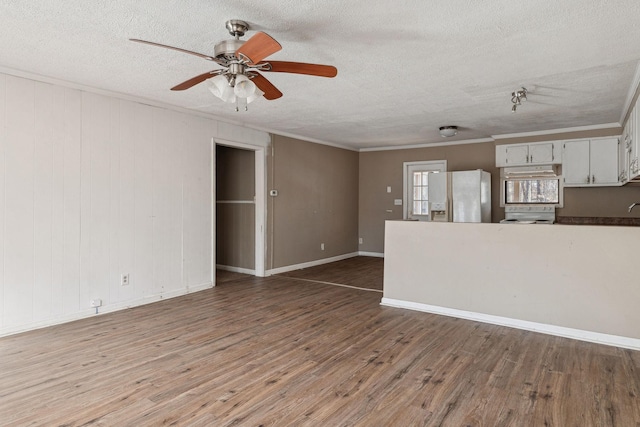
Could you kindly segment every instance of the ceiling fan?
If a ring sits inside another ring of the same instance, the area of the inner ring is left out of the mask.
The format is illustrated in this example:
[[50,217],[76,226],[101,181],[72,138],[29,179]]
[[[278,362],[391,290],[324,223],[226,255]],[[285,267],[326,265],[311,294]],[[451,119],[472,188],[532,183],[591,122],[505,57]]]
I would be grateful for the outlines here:
[[281,45],[269,35],[263,32],[258,32],[246,41],[240,39],[250,27],[245,21],[233,19],[226,22],[226,28],[234,38],[217,43],[214,47],[214,52],[212,56],[176,47],[139,39],[129,39],[132,41],[170,49],[197,56],[215,63],[222,67],[191,78],[171,88],[175,91],[185,90],[210,79],[210,85],[209,90],[225,102],[236,102],[236,112],[240,102],[248,103],[262,96],[268,100],[273,100],[281,97],[282,93],[268,80],[260,72],[278,72],[300,74],[325,77],[334,77],[338,74],[335,66],[297,62],[281,61],[265,61],[265,58],[277,52],[282,49]]

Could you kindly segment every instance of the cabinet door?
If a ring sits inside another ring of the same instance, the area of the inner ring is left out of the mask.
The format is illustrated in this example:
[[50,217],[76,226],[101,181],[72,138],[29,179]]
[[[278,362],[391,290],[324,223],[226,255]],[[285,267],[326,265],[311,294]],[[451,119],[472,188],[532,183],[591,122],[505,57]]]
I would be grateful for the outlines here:
[[591,180],[590,171],[590,140],[577,140],[575,141],[569,141],[564,143],[563,160],[563,173],[565,186],[582,186],[589,185]]
[[530,163],[537,164],[552,164],[554,161],[554,147],[553,143],[546,143],[542,144],[533,144],[529,145],[529,157]]
[[640,138],[634,138],[636,139],[631,141],[629,152],[629,180],[636,178],[640,175],[640,166],[639,161],[638,154],[640,150],[640,146],[639,142]]
[[627,129],[628,126],[626,126],[621,136],[621,138],[618,144],[618,181],[622,184],[626,183],[628,179],[628,171],[629,153],[628,149],[629,143],[629,135]]
[[528,145],[510,145],[506,147],[506,164],[510,166],[521,165],[525,165],[528,163],[529,149]]
[[627,125],[629,136],[627,144],[628,156],[628,178],[631,179],[638,177],[640,174],[640,167],[638,155],[640,151],[639,120],[640,99],[639,99],[629,117]]
[[495,150],[496,148],[496,167],[503,167],[510,166],[506,164],[506,145],[496,145]]
[[609,138],[600,140],[592,140],[590,144],[590,161],[591,185],[609,185],[618,183],[618,138]]

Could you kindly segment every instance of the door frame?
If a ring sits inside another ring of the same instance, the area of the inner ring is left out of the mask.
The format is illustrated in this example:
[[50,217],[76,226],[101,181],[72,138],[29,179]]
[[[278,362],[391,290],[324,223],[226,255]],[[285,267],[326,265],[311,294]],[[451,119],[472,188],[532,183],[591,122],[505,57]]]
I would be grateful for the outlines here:
[[[267,191],[266,182],[266,169],[267,147],[238,142],[217,138],[213,138],[213,150],[215,153],[215,146],[218,145],[254,151],[255,155],[255,259],[255,276],[261,277],[265,277],[266,245],[267,234],[266,225],[266,195]],[[215,180],[212,190],[213,230],[215,229],[216,191]],[[215,179],[216,167],[216,160],[214,155],[212,166],[212,173]],[[215,272],[215,230],[213,235],[213,242],[214,252],[212,253]]]
[[[413,186],[409,184],[408,180],[410,176],[409,170],[417,166],[426,171],[432,171],[447,172],[447,160],[428,160],[426,161],[419,161],[403,162],[403,219],[409,219],[410,204],[409,203],[413,198],[410,192],[413,188]],[[428,219],[430,216],[430,212],[427,216]]]

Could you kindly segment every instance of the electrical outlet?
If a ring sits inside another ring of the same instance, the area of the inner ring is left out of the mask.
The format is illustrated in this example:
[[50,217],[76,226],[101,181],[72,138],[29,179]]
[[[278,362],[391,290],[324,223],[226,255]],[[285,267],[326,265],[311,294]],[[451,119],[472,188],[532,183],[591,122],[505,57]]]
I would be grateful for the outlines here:
[[325,246],[324,243],[321,243],[320,247],[323,252],[325,250]]
[[359,244],[363,244],[363,239],[361,236],[359,239]]
[[102,300],[100,299],[92,299],[90,302],[90,307],[98,307],[102,306]]
[[128,286],[130,282],[129,279],[129,274],[122,274],[121,277],[121,286]]

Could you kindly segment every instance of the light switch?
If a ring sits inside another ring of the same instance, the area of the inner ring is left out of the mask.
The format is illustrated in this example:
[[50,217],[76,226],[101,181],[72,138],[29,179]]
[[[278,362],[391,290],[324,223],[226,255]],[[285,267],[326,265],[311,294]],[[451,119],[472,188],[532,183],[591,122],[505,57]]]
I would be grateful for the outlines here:
[[394,199],[394,205],[398,206],[402,206],[402,199]]
[[387,186],[387,193],[391,193],[391,186]]

